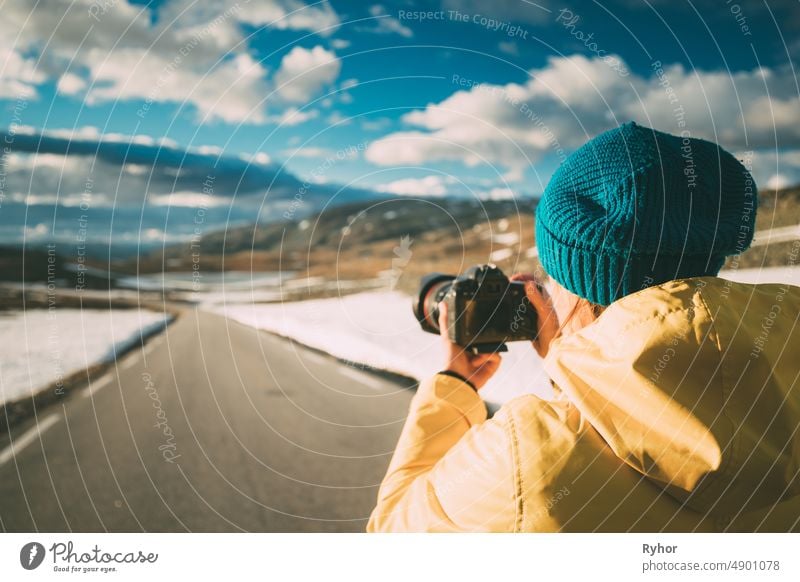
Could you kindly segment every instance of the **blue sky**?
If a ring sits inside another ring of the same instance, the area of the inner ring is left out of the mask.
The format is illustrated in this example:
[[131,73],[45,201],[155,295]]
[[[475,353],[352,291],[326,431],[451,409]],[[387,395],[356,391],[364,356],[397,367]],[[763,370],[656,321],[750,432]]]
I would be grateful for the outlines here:
[[[631,118],[661,130],[712,139],[748,161],[760,187],[800,183],[800,103],[795,64],[800,53],[800,5],[796,1],[668,0],[591,2],[443,0],[439,2],[324,2],[233,0],[224,2],[93,0],[39,3],[28,0],[6,0],[0,25],[0,107],[11,146],[4,154],[3,210],[0,216],[0,239],[54,235],[58,229],[58,213],[91,198],[92,209],[105,216],[111,206],[138,223],[156,238],[187,232],[188,225],[164,223],[164,208],[175,208],[175,216],[197,207],[201,184],[167,179],[182,175],[185,155],[221,174],[253,165],[267,178],[263,188],[233,189],[212,202],[222,220],[275,219],[305,182],[316,189],[303,203],[341,194],[339,184],[362,196],[366,191],[398,196],[449,195],[502,198],[538,195],[562,157],[595,135]],[[50,140],[92,144],[130,144],[153,157],[132,162],[93,155],[90,147],[35,153]]]

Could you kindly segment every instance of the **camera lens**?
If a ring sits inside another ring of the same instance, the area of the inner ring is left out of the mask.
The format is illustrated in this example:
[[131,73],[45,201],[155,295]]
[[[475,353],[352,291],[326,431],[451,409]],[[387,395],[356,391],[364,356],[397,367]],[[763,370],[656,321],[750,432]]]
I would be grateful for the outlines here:
[[433,333],[440,333],[438,321],[439,313],[438,305],[450,289],[455,276],[438,273],[434,273],[423,278],[418,294],[415,297],[413,303],[413,309],[415,316],[422,326],[423,330]]

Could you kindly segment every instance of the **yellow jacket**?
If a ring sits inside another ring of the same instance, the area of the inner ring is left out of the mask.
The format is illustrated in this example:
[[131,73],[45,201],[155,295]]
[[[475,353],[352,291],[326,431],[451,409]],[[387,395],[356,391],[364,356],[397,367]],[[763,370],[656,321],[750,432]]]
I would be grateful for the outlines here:
[[548,402],[531,395],[512,400],[489,420],[482,400],[470,386],[450,376],[438,375],[420,385],[368,525],[368,531],[797,531],[800,527],[800,321],[800,288],[784,285],[747,285],[706,277],[669,282],[628,296],[609,306],[596,322],[553,343],[544,366],[556,386],[557,399]]

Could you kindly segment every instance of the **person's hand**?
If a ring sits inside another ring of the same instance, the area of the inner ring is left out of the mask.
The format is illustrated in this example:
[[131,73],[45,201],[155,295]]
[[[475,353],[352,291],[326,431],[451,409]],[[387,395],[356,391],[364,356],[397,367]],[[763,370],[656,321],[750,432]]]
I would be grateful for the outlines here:
[[445,364],[443,369],[451,371],[468,380],[478,390],[483,387],[499,368],[501,357],[499,353],[483,354],[472,354],[463,347],[451,342],[447,333],[447,305],[442,301],[438,306],[440,334],[444,345],[445,357]]
[[532,341],[533,346],[542,359],[547,355],[551,342],[558,335],[559,327],[558,319],[547,291],[537,283],[533,275],[520,273],[512,276],[510,281],[520,281],[525,283],[525,288],[528,299],[535,309],[537,314],[537,324],[538,332],[536,340]]

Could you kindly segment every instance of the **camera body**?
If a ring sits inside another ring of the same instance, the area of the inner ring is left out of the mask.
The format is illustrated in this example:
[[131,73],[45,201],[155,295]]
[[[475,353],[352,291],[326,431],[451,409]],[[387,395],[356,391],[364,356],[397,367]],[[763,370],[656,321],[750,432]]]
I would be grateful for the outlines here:
[[439,314],[438,305],[441,300],[447,305],[447,335],[452,342],[469,349],[474,353],[488,353],[507,350],[506,342],[536,339],[537,330],[537,315],[526,294],[524,283],[511,281],[492,263],[472,267],[459,277],[437,273],[428,275],[422,279],[419,292],[414,302],[414,312],[423,330],[439,334],[438,318]]

